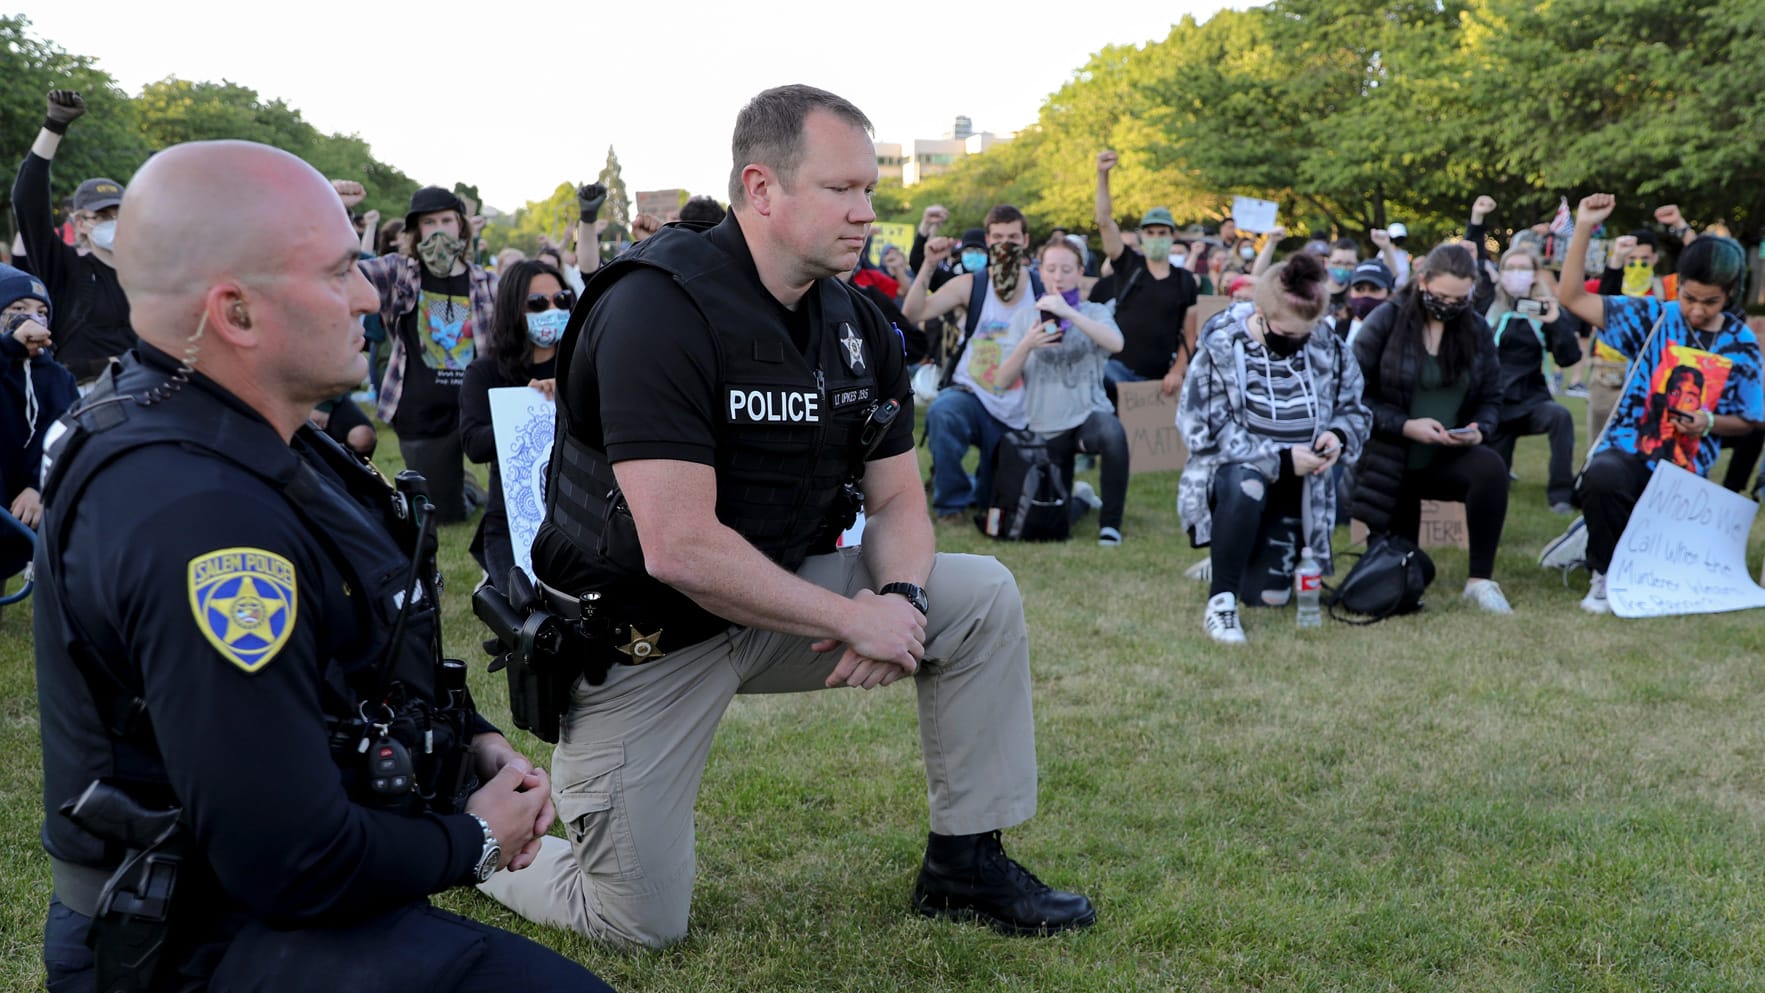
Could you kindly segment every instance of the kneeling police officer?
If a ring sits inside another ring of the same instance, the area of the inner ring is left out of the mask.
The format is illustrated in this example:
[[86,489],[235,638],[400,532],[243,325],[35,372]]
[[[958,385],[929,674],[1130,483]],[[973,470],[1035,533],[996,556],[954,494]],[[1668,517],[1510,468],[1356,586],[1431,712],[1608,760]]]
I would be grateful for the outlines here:
[[[845,99],[807,86],[785,86],[755,96],[736,120],[729,216],[710,230],[670,225],[597,274],[575,311],[558,359],[558,422],[545,520],[533,547],[543,609],[583,636],[567,650],[580,654],[554,759],[557,807],[570,841],[548,837],[532,871],[495,878],[482,889],[527,917],[625,943],[658,946],[684,936],[695,875],[693,808],[714,729],[734,693],[882,686],[910,675],[917,685],[932,831],[912,902],[924,915],[978,918],[1011,933],[1040,934],[1087,926],[1096,918],[1088,899],[1045,886],[1005,855],[998,834],[1034,814],[1037,776],[1023,607],[1012,575],[992,558],[936,554],[913,447],[911,416],[889,416],[911,401],[901,339],[868,301],[834,277],[856,265],[868,229],[877,170],[868,119]],[[862,548],[834,548],[860,497],[867,515]]]
[[49,445],[35,628],[46,808],[45,837],[54,883],[44,956],[50,990],[479,990],[608,989],[586,970],[523,938],[432,908],[428,895],[530,864],[553,817],[548,779],[473,710],[461,662],[440,659],[433,540],[419,480],[393,491],[373,470],[303,422],[313,405],[364,378],[361,317],[377,304],[357,265],[356,235],[331,185],[302,160],[265,145],[223,142],[176,146],[153,156],[128,187],[114,251],[141,345],[59,424]]

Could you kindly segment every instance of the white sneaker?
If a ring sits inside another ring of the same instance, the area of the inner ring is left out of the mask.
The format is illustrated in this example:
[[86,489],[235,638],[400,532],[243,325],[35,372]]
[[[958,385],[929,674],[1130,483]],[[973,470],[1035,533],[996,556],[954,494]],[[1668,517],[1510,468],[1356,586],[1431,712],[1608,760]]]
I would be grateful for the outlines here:
[[1494,614],[1513,614],[1513,610],[1496,582],[1489,580],[1469,582],[1462,595],[1464,600],[1469,601],[1483,611]]
[[1081,480],[1074,484],[1071,492],[1072,498],[1088,505],[1092,510],[1097,511],[1101,509],[1103,502],[1089,482]]
[[1211,582],[1211,555],[1199,561],[1186,569],[1183,574],[1186,579],[1202,582]]
[[1540,555],[1539,567],[1571,570],[1585,564],[1587,537],[1585,519],[1579,516],[1569,526],[1565,533],[1546,545]]
[[1119,529],[1112,527],[1103,527],[1099,529],[1098,545],[1105,547],[1116,547],[1121,545],[1123,539]]
[[1224,644],[1245,644],[1247,640],[1239,621],[1235,595],[1228,591],[1214,596],[1209,600],[1204,615],[1204,627],[1211,638],[1216,642]]
[[1611,614],[1612,610],[1607,595],[1607,588],[1606,577],[1603,572],[1592,572],[1588,594],[1580,602],[1581,609],[1591,614]]

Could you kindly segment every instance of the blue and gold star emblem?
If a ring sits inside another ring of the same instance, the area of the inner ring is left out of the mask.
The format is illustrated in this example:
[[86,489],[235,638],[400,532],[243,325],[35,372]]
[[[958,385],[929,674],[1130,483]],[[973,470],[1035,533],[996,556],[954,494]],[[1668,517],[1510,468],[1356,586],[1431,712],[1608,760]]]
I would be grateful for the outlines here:
[[188,580],[191,605],[202,634],[221,655],[249,674],[268,664],[286,644],[295,624],[297,608],[297,586],[293,566],[286,558],[257,548],[237,547],[207,553],[189,561]]

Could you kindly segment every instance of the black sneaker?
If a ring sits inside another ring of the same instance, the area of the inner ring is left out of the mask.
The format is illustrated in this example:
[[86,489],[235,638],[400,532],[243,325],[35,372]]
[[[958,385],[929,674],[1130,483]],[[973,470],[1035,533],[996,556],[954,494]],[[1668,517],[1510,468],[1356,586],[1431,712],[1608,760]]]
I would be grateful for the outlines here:
[[1017,935],[1045,935],[1094,925],[1097,916],[1091,902],[1082,895],[1052,889],[1004,853],[998,831],[975,835],[959,836],[931,835],[913,895],[913,905],[922,915],[959,920],[979,920],[1002,932]]

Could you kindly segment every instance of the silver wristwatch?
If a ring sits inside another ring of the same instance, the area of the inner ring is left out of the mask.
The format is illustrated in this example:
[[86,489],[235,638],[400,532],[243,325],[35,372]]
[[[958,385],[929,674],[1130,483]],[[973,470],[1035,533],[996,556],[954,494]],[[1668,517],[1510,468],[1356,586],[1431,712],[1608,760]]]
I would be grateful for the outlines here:
[[481,826],[483,834],[483,847],[473,870],[474,879],[479,885],[487,882],[498,869],[502,850],[488,822],[476,814],[467,813]]

